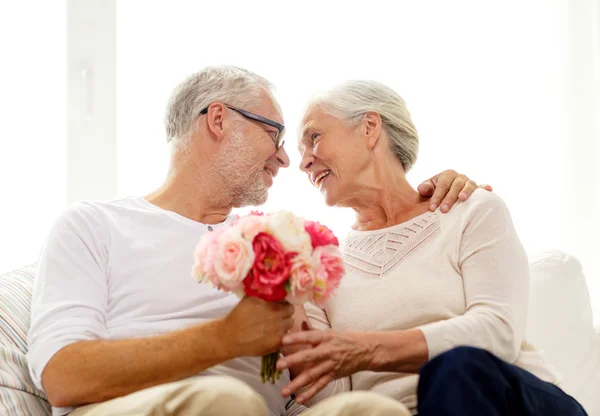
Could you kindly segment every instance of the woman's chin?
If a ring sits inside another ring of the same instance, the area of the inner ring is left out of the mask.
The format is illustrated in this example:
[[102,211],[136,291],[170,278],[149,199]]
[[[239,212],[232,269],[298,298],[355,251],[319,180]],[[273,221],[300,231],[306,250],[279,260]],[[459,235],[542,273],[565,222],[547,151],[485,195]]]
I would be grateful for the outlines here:
[[335,190],[335,184],[330,183],[331,181],[329,180],[332,175],[328,175],[323,181],[320,185],[319,189],[322,195],[327,206],[334,207],[337,203],[337,198]]
[[331,192],[324,191],[322,194],[326,205],[332,207],[336,206],[338,201],[337,202],[337,197]]

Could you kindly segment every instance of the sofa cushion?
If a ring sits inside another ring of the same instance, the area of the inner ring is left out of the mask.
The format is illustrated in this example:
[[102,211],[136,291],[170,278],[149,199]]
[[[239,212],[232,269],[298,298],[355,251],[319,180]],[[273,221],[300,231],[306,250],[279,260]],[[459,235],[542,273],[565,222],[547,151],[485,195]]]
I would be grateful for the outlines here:
[[30,323],[30,311],[31,293],[35,271],[35,266],[30,266],[20,270],[0,276],[0,364],[0,415],[49,415],[51,411],[44,393],[35,386],[29,374],[27,362],[27,333]]
[[591,305],[585,277],[581,265],[577,259],[560,251],[547,251],[529,256],[530,268],[530,300],[527,327],[527,337],[530,342],[544,352],[545,360],[557,369],[561,376],[560,387],[579,401],[590,415],[600,415],[600,350],[600,336],[594,326]]

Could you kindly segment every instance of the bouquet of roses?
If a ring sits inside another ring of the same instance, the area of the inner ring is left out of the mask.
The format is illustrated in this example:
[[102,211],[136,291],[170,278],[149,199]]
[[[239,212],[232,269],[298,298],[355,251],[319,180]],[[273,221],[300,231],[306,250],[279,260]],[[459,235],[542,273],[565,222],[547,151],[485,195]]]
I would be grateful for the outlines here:
[[[307,221],[286,210],[269,215],[254,212],[247,216],[238,218],[228,226],[204,235],[200,240],[195,251],[195,262],[192,273],[198,281],[207,283],[220,290],[234,293],[240,297],[255,296],[267,301],[287,301],[293,304],[301,304],[310,301],[319,306],[324,304],[338,286],[344,272],[344,268],[338,241],[332,231],[317,222]],[[275,366],[280,352],[275,352],[262,357],[261,376],[263,383],[268,379],[272,384],[280,376]]]

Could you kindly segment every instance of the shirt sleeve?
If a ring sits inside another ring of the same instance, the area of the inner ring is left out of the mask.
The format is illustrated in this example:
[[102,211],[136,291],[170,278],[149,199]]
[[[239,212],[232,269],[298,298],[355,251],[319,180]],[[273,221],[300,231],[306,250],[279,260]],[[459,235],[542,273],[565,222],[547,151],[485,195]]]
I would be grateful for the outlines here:
[[70,208],[61,215],[52,228],[40,256],[33,291],[32,302],[31,325],[28,335],[28,359],[31,376],[37,387],[43,390],[42,375],[47,364],[58,351],[68,345],[79,341],[104,339],[106,334],[105,322],[107,306],[108,232],[100,211],[91,204],[79,203]]
[[[306,405],[310,407],[327,398],[337,394],[351,390],[351,382],[350,377],[344,377],[332,381],[322,390],[312,398],[306,402]],[[310,303],[305,303],[305,309],[311,325],[315,330],[331,330],[331,325],[324,310]]]
[[527,257],[516,232],[506,205],[498,196],[489,192],[477,191],[470,197],[474,200],[469,204],[465,203],[467,211],[462,220],[459,238],[458,267],[463,279],[466,308],[464,315],[420,327],[425,337],[429,350],[429,359],[458,346],[471,346],[483,349],[510,363],[516,360],[524,337],[529,293],[529,270]]

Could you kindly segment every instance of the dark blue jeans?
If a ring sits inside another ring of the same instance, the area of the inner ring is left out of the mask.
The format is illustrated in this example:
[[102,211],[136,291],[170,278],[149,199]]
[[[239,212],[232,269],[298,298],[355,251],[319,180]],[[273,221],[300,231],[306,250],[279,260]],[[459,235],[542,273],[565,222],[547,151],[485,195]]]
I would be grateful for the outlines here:
[[536,415],[551,416],[583,416],[587,414],[578,402],[555,385],[545,382],[528,372],[506,362],[483,350],[470,347],[459,347],[440,355],[423,366],[421,370],[418,388],[418,416],[531,416]]

